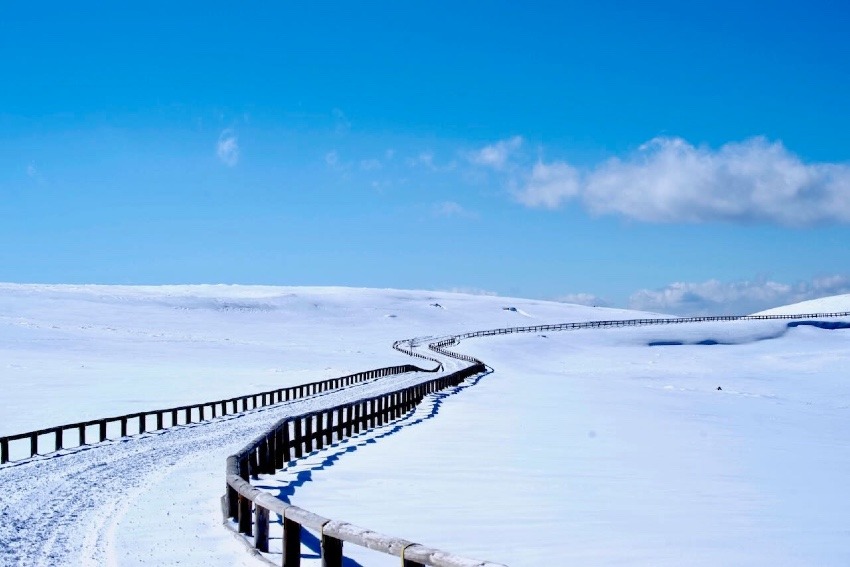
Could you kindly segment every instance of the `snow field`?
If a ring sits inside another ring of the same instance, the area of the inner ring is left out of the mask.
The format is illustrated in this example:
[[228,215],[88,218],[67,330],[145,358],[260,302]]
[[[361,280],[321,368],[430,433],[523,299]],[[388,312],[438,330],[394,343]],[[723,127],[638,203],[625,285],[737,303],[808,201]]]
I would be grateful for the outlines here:
[[[476,356],[496,368],[475,387],[445,401],[438,417],[337,462],[332,469],[319,471],[295,493],[296,502],[307,509],[458,553],[503,562],[513,567],[550,564],[627,565],[847,565],[850,497],[843,488],[850,469],[850,447],[845,439],[850,423],[850,386],[842,370],[850,360],[850,332],[809,327],[788,328],[785,322],[750,321],[501,336],[463,341],[455,350]],[[667,340],[687,343],[680,346],[646,346]],[[697,345],[705,340],[738,344]]]
[[[496,369],[473,387],[439,401],[439,415],[377,439],[361,439],[355,451],[311,455],[295,469],[310,480],[263,479],[300,506],[316,513],[461,554],[519,566],[548,564],[629,565],[848,565],[848,499],[842,486],[850,467],[847,437],[850,397],[843,373],[850,352],[849,331],[796,327],[773,321],[569,331],[465,340],[455,349],[482,359]],[[0,435],[96,417],[235,396],[411,360],[388,348],[394,340],[415,336],[420,344],[438,336],[506,326],[652,316],[647,314],[534,301],[431,292],[237,286],[167,286],[160,288],[105,286],[23,286],[0,284]],[[284,406],[86,448],[69,454],[0,467],[0,565],[258,565],[238,539],[222,528],[219,498],[224,490],[224,459],[277,420],[307,406]],[[370,387],[304,403],[332,404],[397,385],[378,381]],[[846,311],[850,305],[847,296],[787,311]],[[398,564],[398,559],[346,547],[362,565]]]
[[[572,305],[494,297],[435,292],[333,288],[312,288],[252,286],[62,286],[0,284],[0,413],[0,436],[104,417],[222,399],[349,374],[367,369],[411,362],[411,358],[388,347],[397,339],[459,333],[473,328],[486,328],[549,320],[572,320],[617,316],[618,310],[597,310]],[[502,308],[513,304],[534,315],[534,319]]]

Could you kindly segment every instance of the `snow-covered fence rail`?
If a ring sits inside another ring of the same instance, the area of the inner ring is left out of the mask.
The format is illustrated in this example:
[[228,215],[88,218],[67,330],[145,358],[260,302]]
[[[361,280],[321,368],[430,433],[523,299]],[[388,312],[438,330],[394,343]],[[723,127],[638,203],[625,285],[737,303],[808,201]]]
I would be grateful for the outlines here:
[[407,355],[436,363],[438,365],[435,371],[443,370],[443,363],[438,359],[424,355],[414,350],[413,349],[413,339],[409,339],[407,340],[401,340],[395,341],[392,345],[394,349]]
[[457,345],[461,339],[519,333],[571,330],[594,328],[610,328],[632,326],[659,325],[725,321],[768,320],[799,320],[850,317],[850,312],[833,312],[831,313],[821,313],[769,315],[709,316],[670,318],[655,318],[607,320],[554,324],[501,328],[470,332],[457,335],[429,344],[429,349],[442,355],[474,363],[479,363],[482,361],[468,355],[447,350],[447,347]]
[[247,536],[253,536],[253,546],[260,552],[269,552],[270,515],[275,514],[281,519],[283,534],[281,553],[283,567],[297,567],[300,563],[302,529],[307,529],[318,533],[321,544],[322,567],[343,567],[343,543],[349,543],[399,557],[404,567],[500,567],[499,564],[465,558],[395,537],[382,534],[341,521],[329,519],[285,502],[253,487],[249,482],[259,474],[273,474],[292,460],[370,428],[381,426],[403,417],[413,410],[427,394],[452,386],[457,386],[468,377],[485,371],[485,365],[478,363],[447,375],[396,391],[319,411],[282,419],[264,434],[253,440],[238,453],[229,457],[226,466],[226,493],[222,500],[225,519],[234,521],[236,530]]
[[409,364],[374,369],[345,376],[216,401],[134,413],[57,426],[29,432],[0,437],[0,464],[10,461],[13,453],[21,455],[25,458],[112,439],[189,424],[304,397],[381,377],[416,371],[433,372],[439,369],[427,370]]

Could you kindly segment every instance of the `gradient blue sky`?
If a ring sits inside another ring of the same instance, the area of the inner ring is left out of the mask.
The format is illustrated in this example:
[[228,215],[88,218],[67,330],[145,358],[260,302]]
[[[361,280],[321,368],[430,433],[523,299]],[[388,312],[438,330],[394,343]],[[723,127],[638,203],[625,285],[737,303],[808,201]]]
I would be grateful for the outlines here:
[[5,5],[0,20],[0,281],[64,283],[253,283],[479,290],[684,312],[748,309],[830,293],[850,292],[850,16],[846,2],[718,2],[702,6],[680,3],[555,2],[169,3],[32,2]]

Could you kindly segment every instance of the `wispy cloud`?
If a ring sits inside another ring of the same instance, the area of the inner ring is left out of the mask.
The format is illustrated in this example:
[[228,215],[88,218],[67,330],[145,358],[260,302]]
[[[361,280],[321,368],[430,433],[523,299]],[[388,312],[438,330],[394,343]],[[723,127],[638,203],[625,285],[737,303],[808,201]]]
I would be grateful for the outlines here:
[[473,164],[492,168],[496,170],[504,170],[508,164],[510,159],[522,146],[524,141],[522,137],[517,136],[508,139],[502,140],[467,154],[468,160]]
[[339,155],[337,151],[333,150],[325,154],[325,162],[328,167],[335,169],[339,167],[340,162]]
[[36,166],[34,162],[30,162],[26,168],[26,173],[27,177],[34,181],[38,184],[44,183],[44,177]]
[[633,309],[687,315],[714,314],[742,314],[751,313],[774,307],[827,296],[850,293],[850,276],[842,275],[835,275],[792,284],[766,280],[723,282],[712,280],[697,283],[681,282],[673,283],[661,289],[652,290],[644,289],[633,294],[629,300],[629,307]]
[[409,157],[405,159],[405,164],[411,168],[417,168],[422,167],[435,172],[449,172],[454,170],[457,168],[457,164],[454,160],[447,162],[438,164],[435,158],[435,154],[429,150],[421,152],[414,157]]
[[478,217],[477,213],[468,210],[456,202],[452,201],[444,201],[434,205],[433,210],[434,214],[441,217],[458,217],[470,219],[476,218]]
[[784,147],[781,142],[758,137],[726,144],[717,149],[694,145],[677,137],[660,137],[643,144],[636,151],[584,168],[561,160],[546,161],[539,158],[535,164],[523,163],[523,156],[516,154],[522,143],[520,138],[512,138],[485,147],[472,154],[471,163],[503,172],[516,200],[527,207],[556,209],[570,202],[578,202],[595,215],[613,214],[645,222],[662,223],[697,223],[718,221],[742,223],[767,223],[788,226],[808,226],[817,224],[850,222],[850,165],[843,163],[807,163]]
[[237,137],[232,129],[225,129],[220,133],[217,144],[216,153],[219,160],[224,164],[230,167],[234,167],[238,164],[240,156],[240,150]]
[[565,162],[556,162],[549,164],[538,162],[532,167],[531,171],[526,177],[524,185],[521,190],[516,192],[516,197],[518,201],[527,206],[534,207],[556,208],[562,203],[578,195],[581,189],[579,171]]
[[365,159],[360,161],[360,169],[366,171],[374,171],[382,169],[383,165],[379,159],[372,158],[370,159]]
[[405,163],[410,167],[415,167],[424,166],[430,169],[434,169],[434,156],[433,152],[429,151],[422,151],[417,156],[406,158]]
[[335,124],[335,129],[338,134],[343,134],[348,132],[351,128],[351,123],[342,110],[338,108],[333,108],[332,113]]

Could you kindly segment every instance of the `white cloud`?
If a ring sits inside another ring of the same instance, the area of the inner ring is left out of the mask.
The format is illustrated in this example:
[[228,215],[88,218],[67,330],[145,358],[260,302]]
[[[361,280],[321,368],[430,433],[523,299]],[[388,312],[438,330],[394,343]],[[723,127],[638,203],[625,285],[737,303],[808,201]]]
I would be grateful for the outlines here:
[[474,152],[469,153],[467,157],[473,164],[492,168],[498,170],[503,170],[508,165],[509,160],[516,151],[520,149],[524,141],[522,137],[515,136],[511,138],[499,141]]
[[339,157],[338,152],[334,150],[329,152],[325,154],[325,164],[332,168],[336,168],[339,164]]
[[348,132],[351,127],[351,123],[346,116],[342,110],[338,108],[332,109],[332,113],[335,123],[335,129],[338,134],[343,134]]
[[452,171],[456,169],[457,165],[456,161],[452,160],[442,164],[438,164],[435,160],[435,154],[429,150],[420,152],[416,157],[409,157],[405,159],[405,164],[411,168],[416,168],[423,167],[434,172],[443,173]]
[[471,211],[469,211],[459,204],[453,201],[445,201],[434,205],[434,212],[437,216],[448,217],[477,218],[477,214]]
[[774,307],[827,296],[850,293],[850,276],[834,275],[805,282],[789,284],[766,280],[727,282],[713,280],[697,283],[677,282],[657,290],[641,290],[633,294],[629,300],[629,307],[633,309],[660,312],[692,315],[707,314],[747,314]]
[[530,207],[542,207],[552,209],[556,208],[564,201],[575,197],[580,191],[579,171],[568,164],[561,162],[555,162],[551,164],[546,164],[538,161],[533,167],[524,184],[523,189],[515,194],[516,198],[523,204]]
[[238,139],[234,132],[230,129],[224,129],[220,135],[217,144],[216,152],[217,156],[222,163],[230,167],[235,167],[238,163],[240,155],[240,151],[238,143]]
[[360,164],[360,168],[365,171],[373,171],[382,169],[382,164],[380,160],[372,158],[374,159],[369,159],[361,160]]
[[434,156],[433,152],[429,151],[424,151],[419,153],[420,154],[413,158],[407,158],[406,163],[409,167],[413,167],[424,166],[430,169],[435,169],[434,160]]
[[532,207],[555,208],[573,199],[578,199],[592,212],[599,214],[616,214],[646,222],[678,222],[693,223],[714,221],[747,222],[765,222],[788,226],[802,226],[820,223],[850,222],[850,165],[834,163],[806,163],[779,143],[757,138],[726,144],[716,150],[694,146],[679,138],[656,138],[640,147],[636,152],[621,158],[613,158],[582,172],[564,161],[539,162],[520,181],[515,196],[520,203]]
[[33,162],[32,162],[27,165],[26,169],[26,173],[27,177],[39,184],[44,183],[44,177],[36,166]]

